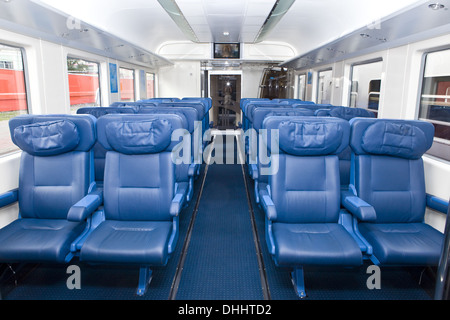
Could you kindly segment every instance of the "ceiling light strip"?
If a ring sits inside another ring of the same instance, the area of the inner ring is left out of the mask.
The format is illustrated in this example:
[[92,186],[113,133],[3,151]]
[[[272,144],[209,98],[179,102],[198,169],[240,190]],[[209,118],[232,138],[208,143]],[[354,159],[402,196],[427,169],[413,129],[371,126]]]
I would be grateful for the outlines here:
[[262,26],[257,35],[254,42],[260,42],[264,40],[264,39],[275,26],[287,12],[295,1],[296,0],[277,0],[274,6],[269,15]]
[[197,36],[187,20],[181,11],[175,0],[157,0],[160,4],[173,20],[184,34],[188,37],[188,39],[194,42],[200,42]]

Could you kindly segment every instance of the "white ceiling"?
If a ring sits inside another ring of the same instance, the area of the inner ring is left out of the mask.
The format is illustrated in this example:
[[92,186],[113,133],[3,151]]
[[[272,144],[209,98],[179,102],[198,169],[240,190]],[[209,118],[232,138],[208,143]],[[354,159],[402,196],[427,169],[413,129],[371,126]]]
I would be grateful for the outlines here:
[[176,0],[177,4],[196,34],[200,42],[253,42],[265,20],[268,16],[274,5],[277,0],[180,0]]
[[[263,41],[270,42],[283,42],[292,46],[298,55],[307,52],[361,27],[367,25],[406,7],[427,1],[409,0],[296,0],[285,15]],[[186,37],[156,0],[35,0],[51,6],[96,27],[118,36],[147,50],[158,53],[158,49],[164,42],[187,41]],[[200,42],[239,42],[252,43],[276,1],[272,0],[175,0]],[[226,31],[230,35],[223,35]]]

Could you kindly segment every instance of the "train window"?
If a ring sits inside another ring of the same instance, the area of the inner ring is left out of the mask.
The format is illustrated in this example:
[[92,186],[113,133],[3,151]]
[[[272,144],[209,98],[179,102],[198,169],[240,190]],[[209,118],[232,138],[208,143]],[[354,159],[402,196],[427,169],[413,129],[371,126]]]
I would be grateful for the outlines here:
[[156,97],[155,96],[155,74],[151,73],[146,73],[146,79],[147,95],[147,99]]
[[378,113],[381,85],[382,65],[382,61],[380,60],[366,63],[354,64],[351,69],[351,84],[350,101],[349,106],[351,107],[364,108],[369,109],[376,114]]
[[448,62],[450,59],[450,50],[444,50],[426,54],[422,85],[419,114],[419,119],[431,122],[435,127],[435,137],[433,146],[428,153],[450,161],[450,66]]
[[331,69],[327,70],[319,71],[318,76],[318,88],[317,103],[320,104],[330,104],[331,102],[332,81],[332,70]]
[[67,60],[68,73],[69,89],[71,113],[74,114],[79,108],[89,106],[101,106],[101,101],[99,71],[99,64],[97,63],[75,58],[68,57]]
[[8,123],[9,119],[18,115],[28,113],[28,107],[22,50],[23,49],[0,44],[0,155],[4,155],[19,149],[11,142]]
[[306,74],[300,74],[298,77],[298,99],[305,100],[306,88]]
[[135,90],[134,86],[135,80],[134,81],[135,74],[134,76],[134,71],[133,69],[121,68],[123,67],[119,68],[120,84],[120,91],[121,101],[134,101],[135,99]]

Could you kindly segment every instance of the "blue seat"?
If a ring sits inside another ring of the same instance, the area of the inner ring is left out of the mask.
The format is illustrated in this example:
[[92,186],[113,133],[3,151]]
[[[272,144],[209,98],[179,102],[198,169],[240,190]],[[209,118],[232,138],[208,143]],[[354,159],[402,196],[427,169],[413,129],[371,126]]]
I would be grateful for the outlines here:
[[433,142],[434,128],[432,124],[422,121],[354,118],[350,121],[352,130],[350,145],[354,154],[351,166],[351,182],[349,191],[343,194],[343,205],[355,214],[356,224],[356,233],[361,234],[363,241],[367,244],[366,253],[375,264],[386,265],[438,265],[443,237],[442,233],[424,223],[424,218],[427,201],[422,155],[430,148]]
[[[307,109],[284,107],[276,107],[272,108],[266,107],[256,108],[253,111],[253,129],[256,131],[254,135],[249,135],[250,139],[255,137],[257,134],[261,138],[263,133],[259,130],[263,128],[263,124],[266,118],[271,117],[284,117],[288,116],[292,117],[305,116],[312,116],[314,115],[313,111]],[[255,202],[259,203],[259,188],[265,188],[268,182],[268,176],[262,173],[261,168],[270,166],[270,163],[262,163],[259,160],[259,151],[257,141],[250,141],[246,146],[246,152],[248,147],[248,158],[249,172],[251,177],[254,181]]]
[[260,189],[261,205],[266,215],[266,241],[269,251],[277,265],[294,269],[292,274],[298,296],[305,297],[302,266],[361,266],[362,256],[359,246],[350,233],[339,223],[341,214],[340,203],[340,188],[338,159],[337,154],[347,147],[349,139],[350,129],[349,123],[343,119],[307,117],[269,117],[264,123],[264,128],[270,130],[278,130],[279,152],[269,139],[268,147],[271,152],[272,162],[277,161],[278,165],[274,168],[266,190]]
[[[375,118],[375,114],[369,110],[362,108],[358,108],[339,106],[334,106],[330,108],[326,116],[335,117],[343,119],[349,121],[354,118],[358,117],[365,118]],[[340,165],[341,183],[342,188],[348,188],[350,181],[350,168],[351,154],[351,150],[350,145],[338,155],[340,160],[339,165]],[[324,115],[325,116],[323,111],[316,112],[316,116]],[[323,108],[318,110],[324,110]]]
[[[121,113],[131,114],[135,113],[135,109],[131,107],[127,107],[123,106],[124,107],[85,107],[77,109],[77,114],[89,114],[95,116],[98,120],[98,118],[107,114],[123,114]],[[94,158],[95,175],[95,179],[97,183],[97,186],[101,187],[103,185],[105,160],[106,154],[106,150],[100,143],[96,142],[93,148]]]
[[96,216],[101,218],[91,229],[88,235],[80,244],[80,262],[133,265],[141,267],[137,295],[145,294],[151,275],[151,267],[165,265],[175,248],[178,236],[178,215],[184,206],[187,186],[176,183],[175,174],[175,166],[171,157],[172,150],[180,141],[171,141],[172,131],[183,128],[179,115],[164,115],[137,114],[133,115],[108,115],[98,119],[98,140],[107,150],[103,193],[104,203],[103,209],[97,211]]
[[187,130],[184,135],[186,139],[190,141],[190,154],[185,159],[183,153],[179,154],[181,163],[177,163],[176,170],[176,179],[177,183],[184,182],[189,183],[189,187],[187,197],[187,201],[190,202],[193,192],[194,182],[194,178],[198,176],[200,171],[200,164],[202,161],[201,135],[200,128],[196,127],[199,116],[198,114],[198,110],[192,107],[184,106],[186,107],[163,106],[166,104],[160,104],[160,106],[152,108],[146,108],[144,107],[139,110],[138,114],[177,114],[183,118],[183,128]]
[[344,119],[348,121],[356,117],[373,118],[375,117],[375,114],[371,111],[367,109],[361,108],[357,108],[341,106],[332,106],[329,112],[329,116]]
[[[14,263],[19,262],[40,262],[63,263],[70,261],[74,255],[70,247],[85,230],[87,225],[85,217],[70,213],[73,207],[87,195],[89,191],[95,192],[96,187],[94,180],[92,154],[91,150],[96,140],[96,119],[89,115],[22,115],[11,119],[9,123],[12,140],[22,151],[19,173],[19,189],[10,192],[9,201],[2,203],[6,205],[18,200],[19,208],[19,218],[0,230],[0,262]],[[100,204],[101,198],[96,195],[94,203]]]
[[212,107],[212,100],[211,98],[199,97],[185,97],[180,100],[181,103],[186,103],[184,102],[191,103],[195,103],[195,104],[199,103],[203,105],[204,107],[203,117],[203,121],[202,126],[203,124],[203,132],[204,132],[209,129],[210,125],[209,111]]

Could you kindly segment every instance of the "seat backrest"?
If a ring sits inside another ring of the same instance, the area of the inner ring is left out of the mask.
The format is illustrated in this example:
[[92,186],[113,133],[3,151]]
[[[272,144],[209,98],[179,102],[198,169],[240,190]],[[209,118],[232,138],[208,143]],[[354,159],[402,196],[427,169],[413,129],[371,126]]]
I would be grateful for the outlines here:
[[153,103],[157,104],[167,102],[179,101],[179,98],[172,98],[168,97],[166,98],[152,98],[139,100],[136,102],[140,103],[144,102],[145,103]]
[[354,155],[352,159],[350,183],[355,189],[359,197],[373,206],[376,212],[376,223],[391,223],[422,222],[424,218],[426,199],[424,172],[422,156],[433,144],[434,126],[426,121],[382,119],[354,118],[350,121],[352,133],[350,143]]
[[185,118],[185,129],[192,133],[194,132],[195,126],[195,121],[198,121],[198,112],[195,108],[187,107],[163,107],[161,105],[155,108],[141,108],[138,113],[141,114],[177,114],[181,115],[184,120]]
[[240,103],[240,108],[243,112],[245,110],[245,106],[250,103],[253,102],[260,102],[269,101],[270,103],[270,99],[266,98],[241,98]]
[[204,111],[205,114],[211,109],[212,105],[212,99],[210,98],[198,97],[200,98],[192,97],[185,97],[180,100],[181,103],[199,103],[203,104],[205,109],[204,108],[205,113]]
[[330,116],[330,109],[318,109],[314,111],[314,115],[320,117]]
[[86,195],[91,184],[94,180],[94,173],[92,149],[96,140],[96,118],[90,115],[22,115],[9,120],[10,131],[12,140],[22,151],[19,173],[19,209],[21,218],[66,219],[70,207]]
[[253,111],[253,129],[258,130],[262,128],[262,125],[265,118],[271,116],[314,116],[314,112],[310,110],[297,108],[299,109],[290,108],[278,107],[273,108],[265,107],[263,108],[255,108]]
[[260,102],[251,102],[245,105],[244,114],[248,117],[251,122],[252,122],[254,109],[262,107],[273,107],[271,108],[279,107],[292,107],[292,104],[291,104],[287,101],[278,102],[274,101],[264,101]]
[[[135,107],[123,106],[117,107],[84,107],[77,110],[77,114],[89,114],[94,116],[98,119],[102,116],[109,114],[131,114],[135,113],[136,109]],[[96,142],[93,148],[94,158],[95,175],[95,179],[98,183],[102,183],[104,178],[104,168],[105,164],[106,150],[100,143]]]
[[[374,118],[375,114],[367,109],[339,106],[333,106],[329,111],[326,116],[335,117],[343,119],[349,121],[354,118],[358,117],[367,118]],[[351,150],[350,146],[338,155],[340,160],[341,185],[346,186],[350,183],[350,170]],[[319,117],[319,114],[315,115]]]
[[80,108],[77,110],[77,114],[88,114],[92,115],[97,118],[98,118],[107,114],[119,114],[123,113],[130,114],[135,113],[135,111],[132,107],[122,106],[118,106],[116,107],[84,107]]
[[175,114],[136,114],[134,115],[108,115],[98,120],[98,140],[107,149],[105,169],[104,190],[104,206],[106,219],[129,221],[170,221],[172,218],[170,214],[170,204],[176,188],[175,173],[175,165],[172,159],[171,151],[180,141],[171,141],[173,130],[184,128],[180,116]]
[[330,109],[329,116],[344,119],[348,121],[356,117],[372,118],[376,117],[374,113],[366,109],[362,108],[358,108],[339,106],[335,106]]
[[268,117],[264,123],[263,127],[271,131],[278,130],[279,151],[278,158],[274,152],[274,147],[268,139],[268,147],[271,152],[272,162],[278,161],[277,169],[269,178],[270,193],[277,210],[276,222],[293,223],[338,223],[340,208],[340,185],[338,159],[337,154],[348,146],[350,130],[350,126],[348,122],[342,119],[309,117]]
[[197,110],[197,121],[202,121],[207,111],[206,108],[207,108],[205,104],[203,103],[197,102],[199,103],[193,102],[186,102],[178,101],[180,102],[163,103],[159,104],[158,108],[159,107],[163,107],[184,108],[193,108]]

